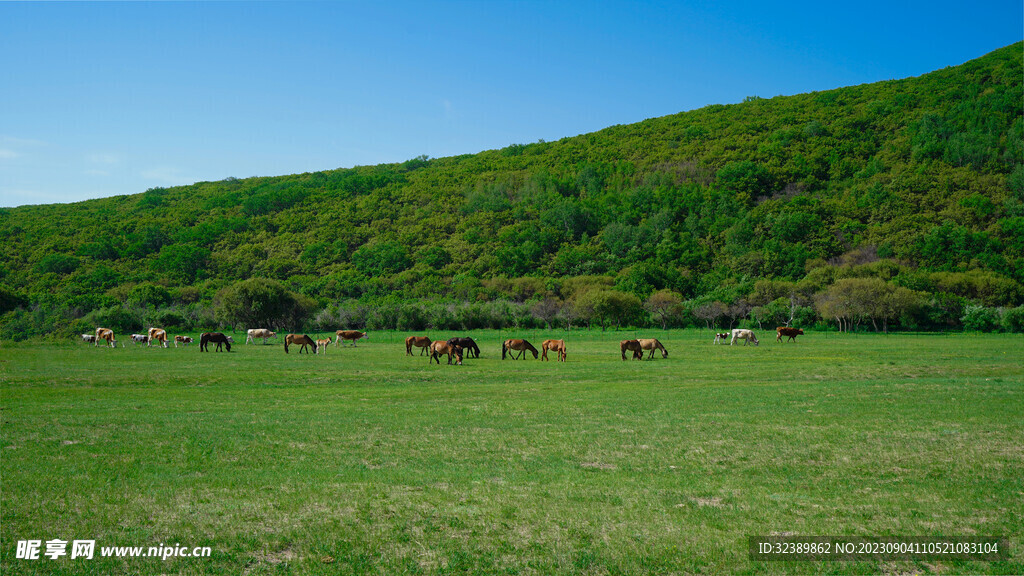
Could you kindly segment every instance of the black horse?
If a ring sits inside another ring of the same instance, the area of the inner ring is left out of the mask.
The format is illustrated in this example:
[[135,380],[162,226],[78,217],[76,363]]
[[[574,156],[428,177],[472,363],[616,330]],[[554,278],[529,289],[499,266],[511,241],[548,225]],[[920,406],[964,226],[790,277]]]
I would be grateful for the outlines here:
[[230,352],[232,339],[222,333],[217,332],[213,333],[202,333],[200,340],[200,351],[208,351],[208,343],[215,343],[217,352],[221,350],[222,345],[226,347],[227,351]]
[[457,345],[466,351],[466,357],[472,357],[479,358],[480,353],[480,349],[472,338],[466,337],[454,337],[447,340],[448,344],[453,345]]

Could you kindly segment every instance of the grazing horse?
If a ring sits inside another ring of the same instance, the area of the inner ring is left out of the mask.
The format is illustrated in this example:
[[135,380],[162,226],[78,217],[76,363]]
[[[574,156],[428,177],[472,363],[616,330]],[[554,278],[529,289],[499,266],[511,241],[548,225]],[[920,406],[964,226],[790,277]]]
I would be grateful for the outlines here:
[[790,341],[795,342],[795,338],[800,335],[803,335],[804,333],[802,329],[798,329],[786,327],[777,327],[777,341],[782,343],[782,337],[786,336],[789,338],[786,342]]
[[284,349],[287,354],[288,352],[289,344],[296,344],[301,346],[299,350],[300,355],[304,351],[306,351],[307,346],[311,347],[313,355],[317,353],[317,343],[312,338],[307,335],[292,334],[288,334],[285,339]]
[[444,354],[448,355],[448,364],[451,365],[453,355],[456,359],[457,365],[462,365],[463,358],[462,349],[460,346],[452,344],[446,341],[433,341],[429,347],[431,356],[428,360],[428,365],[432,361],[436,361],[440,364],[439,356]]
[[759,343],[759,342],[753,332],[748,329],[733,329],[731,333],[732,335],[730,345],[734,345],[737,339],[742,339],[745,341],[744,346],[752,342],[756,347]]
[[656,339],[637,339],[641,346],[642,350],[650,351],[649,359],[653,359],[655,350],[660,350],[663,358],[668,358],[668,353],[666,348]]
[[193,338],[188,336],[176,335],[175,338],[175,347],[177,348],[179,343],[186,345],[193,343]]
[[730,333],[717,333],[714,340],[714,344],[725,343],[730,339]]
[[333,341],[328,337],[323,339],[317,339],[316,342],[317,346],[323,354],[326,354],[326,349]]
[[268,329],[247,329],[247,335],[246,344],[253,343],[256,338],[260,338],[263,339],[263,344],[266,345],[267,339],[276,337],[276,333]]
[[116,347],[116,342],[113,330],[101,327],[96,329],[95,336],[95,346],[99,346],[101,340],[108,342],[110,347]]
[[643,350],[640,343],[636,338],[631,340],[624,340],[620,342],[620,348],[622,360],[627,360],[626,355],[627,350],[633,352],[633,359],[642,359],[643,355]]
[[411,351],[414,346],[421,348],[421,356],[429,348],[432,342],[429,337],[423,336],[410,336],[406,338],[405,343],[407,350],[407,355],[412,355]]
[[448,343],[451,344],[457,345],[465,350],[467,356],[472,357],[479,358],[480,350],[476,343],[472,338],[466,337],[456,337],[448,339]]
[[369,339],[368,334],[364,332],[351,330],[338,330],[336,333],[336,338],[335,345],[339,346],[342,340],[346,341],[351,340],[352,342],[352,346],[355,347],[357,343],[354,341],[364,338]]
[[502,351],[502,359],[504,360],[508,351],[519,351],[519,355],[512,354],[513,359],[518,359],[525,358],[526,351],[531,351],[535,359],[537,359],[540,352],[525,339],[508,339],[503,342]]
[[216,351],[221,351],[222,345],[226,347],[228,353],[231,351],[232,338],[219,332],[212,333],[203,333],[200,337],[200,352],[209,351],[208,347],[210,343],[216,344]]
[[148,332],[147,347],[151,345],[154,340],[160,343],[164,348],[168,348],[167,340],[168,340],[167,334],[164,329],[160,328],[151,327]]
[[548,360],[547,354],[550,349],[558,353],[558,361],[566,362],[566,346],[564,340],[556,340],[551,339],[542,341],[542,361]]

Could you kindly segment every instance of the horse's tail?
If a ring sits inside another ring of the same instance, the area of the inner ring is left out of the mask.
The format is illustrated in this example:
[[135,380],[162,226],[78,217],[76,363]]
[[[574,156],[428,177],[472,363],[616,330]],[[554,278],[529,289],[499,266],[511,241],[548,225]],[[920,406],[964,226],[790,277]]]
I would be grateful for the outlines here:
[[287,355],[288,352],[289,354],[289,348],[290,338],[287,337],[285,338],[284,349]]
[[502,343],[502,360],[506,359],[507,347],[507,341]]

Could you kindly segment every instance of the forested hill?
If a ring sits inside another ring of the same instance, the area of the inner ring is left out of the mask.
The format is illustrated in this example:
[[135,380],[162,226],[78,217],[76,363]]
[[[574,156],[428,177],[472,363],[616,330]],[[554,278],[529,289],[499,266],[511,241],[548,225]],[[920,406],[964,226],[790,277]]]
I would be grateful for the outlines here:
[[[62,330],[89,330],[98,323],[151,323],[191,327],[244,321],[225,312],[224,303],[246,278],[275,279],[294,299],[295,325],[326,320],[400,325],[402,320],[344,316],[345,309],[426,302],[467,303],[505,302],[531,308],[533,320],[639,324],[668,319],[651,295],[673,304],[671,322],[755,322],[780,297],[803,311],[797,322],[878,323],[920,327],[959,325],[969,307],[1015,307],[1024,303],[1024,142],[1022,44],[1011,45],[973,61],[918,77],[787,97],[747,98],[742,104],[713,106],[552,142],[519,144],[478,154],[276,177],[235,178],[65,205],[26,206],[0,211],[0,338]],[[877,291],[913,295],[895,314],[834,310],[841,289],[855,289],[850,279],[870,280]],[[627,298],[611,307],[599,308],[616,294]],[[583,297],[598,290],[605,300]]]

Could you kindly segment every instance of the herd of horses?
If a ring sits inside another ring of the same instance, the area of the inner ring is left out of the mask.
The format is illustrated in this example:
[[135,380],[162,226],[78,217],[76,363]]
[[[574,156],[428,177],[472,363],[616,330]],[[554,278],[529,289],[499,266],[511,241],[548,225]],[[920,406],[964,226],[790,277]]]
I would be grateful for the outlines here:
[[[480,348],[471,337],[457,337],[434,341],[426,336],[410,336],[405,339],[407,355],[412,355],[412,348],[421,348],[420,356],[429,353],[428,363],[436,362],[440,365],[440,356],[447,356],[449,365],[453,364],[462,365],[464,356],[471,358],[480,358]],[[325,353],[329,345],[340,346],[343,341],[351,341],[351,346],[355,348],[357,340],[370,338],[366,332],[351,330],[336,330],[334,342],[330,337],[316,340],[305,334],[286,334],[284,341],[284,352],[289,353],[289,346],[299,346],[299,353]],[[547,352],[552,351],[557,355],[557,361],[566,362],[566,341],[550,339],[542,341],[541,352],[526,339],[507,339],[502,342],[502,361],[509,357],[515,360],[525,358],[528,351],[536,359],[549,360]],[[621,360],[627,360],[627,352],[631,352],[633,359],[640,360],[654,358],[655,351],[660,351],[663,359],[668,357],[668,351],[657,338],[621,340],[620,344]],[[744,340],[744,344],[760,344],[754,332],[748,329],[735,329],[730,332],[716,333],[714,344],[727,343],[734,344],[739,340]],[[223,345],[229,353],[234,342],[232,337],[219,332],[208,332],[200,335],[200,352],[209,351],[209,344],[216,344],[216,351],[221,351]],[[137,344],[156,345],[168,348],[168,335],[164,329],[153,327],[145,334],[133,334],[130,339]],[[103,341],[111,347],[117,347],[113,330],[101,327],[96,329],[95,334],[82,334],[82,339],[97,346]],[[255,343],[255,339],[262,339],[265,345],[268,339],[276,338],[277,334],[269,329],[248,329],[246,343]],[[796,337],[804,334],[802,329],[778,327],[776,331],[778,343],[786,336],[789,342],[795,342]],[[192,338],[184,336],[175,336],[175,348],[180,342],[186,345],[192,342]]]

